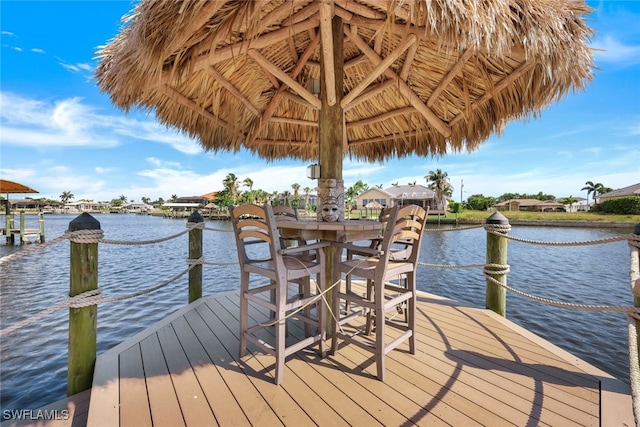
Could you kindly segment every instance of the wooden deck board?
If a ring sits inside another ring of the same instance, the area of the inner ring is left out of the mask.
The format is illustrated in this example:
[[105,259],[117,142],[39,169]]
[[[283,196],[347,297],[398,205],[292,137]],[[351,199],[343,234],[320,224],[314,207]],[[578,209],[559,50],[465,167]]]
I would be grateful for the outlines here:
[[[148,419],[155,425],[272,425],[512,425],[571,426],[604,425],[601,414],[610,411],[602,408],[600,386],[601,380],[615,397],[616,416],[632,425],[631,399],[614,379],[514,325],[487,312],[421,293],[418,305],[418,332],[417,355],[409,355],[406,343],[387,355],[387,382],[377,381],[371,354],[353,345],[342,345],[336,355],[320,359],[315,346],[288,357],[283,385],[273,385],[274,358],[256,351],[238,359],[238,293],[232,292],[203,298],[98,357],[88,420],[100,420],[105,425],[140,425]],[[288,327],[290,338],[302,335],[303,329],[292,322]],[[120,399],[135,399],[129,402],[119,401],[120,409],[110,407],[114,393]],[[253,310],[251,314],[257,322],[266,319],[266,313]],[[94,404],[93,397],[96,392],[104,397],[105,405]],[[133,394],[145,388],[143,399]],[[133,414],[131,402],[136,402],[137,413]]]
[[147,391],[151,414],[151,418],[155,425],[179,426],[184,425],[184,420],[181,414],[179,402],[177,397],[174,392],[173,386],[158,336],[155,333],[142,340],[140,344],[146,380]]
[[129,422],[133,425],[143,427],[152,425],[144,372],[142,362],[142,358],[139,345],[135,345],[122,352],[120,356],[120,421],[122,423]]

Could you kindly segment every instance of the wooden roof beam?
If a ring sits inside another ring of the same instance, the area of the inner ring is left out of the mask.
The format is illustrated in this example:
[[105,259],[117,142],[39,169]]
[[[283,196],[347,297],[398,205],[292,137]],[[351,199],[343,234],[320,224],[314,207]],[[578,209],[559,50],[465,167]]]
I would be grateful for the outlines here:
[[313,2],[306,6],[299,11],[293,15],[282,20],[281,23],[282,26],[288,26],[302,22],[306,20],[315,14],[319,11],[319,3]]
[[335,73],[334,62],[332,23],[332,6],[328,3],[322,2],[319,9],[320,17],[321,51],[324,63],[324,74],[327,102],[330,105],[335,105],[336,101]]
[[414,42],[409,48],[401,71],[399,75],[402,80],[406,82],[417,51],[419,44]]
[[427,106],[431,107],[435,102],[440,95],[446,88],[449,84],[462,69],[466,63],[471,57],[473,54],[473,49],[468,48],[454,65],[441,80],[438,85],[431,94],[427,102]]
[[342,18],[343,22],[350,22],[354,15],[350,12],[334,4],[334,14]]
[[352,122],[347,125],[349,128],[363,126],[372,124],[386,120],[399,115],[403,115],[417,112],[414,107],[406,107],[387,112],[383,114],[366,119],[361,120],[356,122]]
[[368,88],[363,93],[348,104],[343,106],[343,110],[347,111],[353,108],[359,104],[383,92],[389,88],[395,85],[395,80],[389,79],[385,81],[376,85],[373,85]]
[[[515,80],[535,66],[536,62],[524,62],[510,74],[508,75],[497,84],[493,90],[487,92],[481,97],[476,100],[471,106],[471,111],[475,110],[491,99],[498,93],[510,85]],[[461,111],[450,123],[451,127],[464,118],[465,114]]]
[[[364,62],[368,62],[368,59],[363,55],[358,55],[358,56],[344,63],[344,70],[357,66],[361,63]],[[320,66],[319,62],[315,61],[307,61],[306,66],[315,68],[319,68]]]
[[305,99],[300,96],[293,93],[287,90],[284,90],[281,95],[282,97],[299,104],[302,106],[307,108],[319,110],[321,108],[314,104],[312,104]]
[[[244,40],[217,50],[213,52],[202,53],[198,58],[193,60],[190,70],[192,72],[203,70],[210,65],[214,65],[241,55],[245,53],[247,49],[261,49],[288,38],[294,35],[311,29],[317,26],[319,22],[319,18],[309,18],[308,20],[267,33],[251,41],[251,42]],[[161,80],[158,84],[166,84],[172,76],[171,71],[163,71]]]
[[335,0],[335,4],[340,7],[344,9],[357,15],[372,19],[378,19],[383,20],[386,18],[386,14],[380,12],[367,6],[355,1],[351,0]]
[[[406,97],[410,104],[436,129],[445,137],[451,136],[451,128],[434,113],[430,108],[426,106],[415,92],[410,88],[406,82],[402,80],[391,69],[386,69],[384,74],[397,82],[398,89],[401,94]],[[382,60],[368,45],[358,34],[354,34],[350,32],[349,28],[345,25],[345,33],[354,44],[370,59],[373,64],[377,66]]]
[[[406,21],[408,20],[409,14],[405,10],[401,8],[401,4],[397,4],[395,9],[393,11],[389,11],[389,7],[392,3],[387,0],[361,0],[362,3],[369,6],[385,10]],[[400,2],[405,4],[406,2]]]
[[[385,142],[389,142],[389,134],[384,136],[373,137],[368,139],[351,141],[349,142],[349,146],[353,146],[374,143]],[[420,133],[420,131],[415,130],[409,131],[398,133],[397,136],[398,139],[402,138],[404,139],[418,136]]]
[[192,100],[183,95],[175,89],[167,85],[163,85],[158,88],[161,93],[168,97],[176,100],[180,104],[188,108],[203,117],[214,122],[215,124],[219,124],[231,133],[237,138],[244,139],[245,137],[244,133],[239,133],[233,126],[196,103]]
[[305,88],[288,75],[278,67],[269,61],[255,49],[249,49],[248,55],[258,63],[266,72],[271,74],[283,83],[288,86],[308,102],[312,105],[319,109],[321,106],[320,100],[312,94]]
[[256,33],[259,34],[266,30],[269,26],[274,25],[280,25],[283,20],[291,16],[291,12],[295,9],[296,5],[304,3],[308,3],[308,0],[289,0],[273,10],[261,19],[257,29]]
[[184,27],[182,31],[173,38],[168,46],[163,50],[163,57],[165,60],[177,51],[181,46],[185,44],[190,37],[199,29],[203,27],[211,18],[226,2],[226,0],[214,1],[206,2],[198,14],[196,19],[191,22],[188,26]]
[[374,80],[387,71],[392,64],[412,45],[416,43],[417,37],[414,35],[410,35],[386,57],[377,64],[372,71],[351,90],[343,99],[341,103],[343,109],[368,87]]
[[277,123],[283,123],[295,125],[305,126],[318,127],[318,123],[317,121],[313,121],[283,117],[272,117],[271,119],[270,117],[270,122]]
[[[254,128],[254,130],[247,137],[248,142],[251,143],[260,133],[265,124],[269,121],[278,106],[286,88],[285,86],[281,86],[276,92],[267,106],[264,110],[260,121]],[[318,33],[316,35],[305,49],[305,50],[300,58],[290,76],[295,79],[302,70],[310,57],[314,52],[320,41],[320,37]]]
[[259,112],[256,107],[252,105],[250,101],[232,84],[220,73],[212,66],[208,70],[214,79],[222,86],[230,92],[242,102],[246,107],[254,116],[258,116]]

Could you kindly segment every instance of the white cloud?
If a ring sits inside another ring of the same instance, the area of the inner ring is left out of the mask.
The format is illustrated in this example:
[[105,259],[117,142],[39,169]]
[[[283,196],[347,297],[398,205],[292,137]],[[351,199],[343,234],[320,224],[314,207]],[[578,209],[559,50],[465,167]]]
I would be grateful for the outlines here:
[[148,163],[149,163],[154,166],[160,168],[172,168],[181,169],[181,165],[179,162],[167,161],[159,159],[155,157],[150,157],[146,159]]
[[602,151],[602,147],[589,147],[581,150],[582,152],[587,153],[591,155],[597,155]]
[[112,173],[118,170],[114,167],[101,167],[99,166],[94,168],[95,172],[99,174],[103,174]]
[[11,37],[16,37],[15,34],[9,31],[6,31],[4,30],[0,32],[1,35],[5,35]]
[[640,46],[636,45],[625,45],[611,35],[607,35],[594,41],[592,48],[597,49],[595,52],[596,59],[605,62],[613,63],[634,64],[640,63]]
[[37,48],[33,48],[32,47],[31,52],[35,53],[46,54],[46,53],[43,49]]
[[80,69],[86,71],[93,72],[94,68],[94,67],[89,64],[85,63],[79,63],[75,65]]
[[98,114],[94,108],[86,104],[79,98],[68,98],[54,102],[27,98],[7,92],[0,92],[0,114],[2,127],[1,144],[38,147],[72,147],[84,146],[98,148],[108,148],[120,145],[129,138],[165,144],[180,152],[188,154],[197,154],[203,152],[196,140],[189,139],[153,121],[142,121],[120,116]]

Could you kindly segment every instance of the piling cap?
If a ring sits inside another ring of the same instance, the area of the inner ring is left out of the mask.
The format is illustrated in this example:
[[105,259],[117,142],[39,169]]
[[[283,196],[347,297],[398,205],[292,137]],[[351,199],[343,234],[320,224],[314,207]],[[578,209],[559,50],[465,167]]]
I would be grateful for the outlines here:
[[190,223],[199,223],[204,222],[204,219],[197,209],[193,212],[192,212],[188,218],[187,222]]
[[508,219],[502,214],[498,211],[496,211],[486,220],[486,224],[493,224],[508,225],[509,223]]
[[81,214],[69,223],[69,228],[67,231],[71,232],[81,230],[97,230],[101,229],[100,222],[93,217],[89,214],[85,212]]

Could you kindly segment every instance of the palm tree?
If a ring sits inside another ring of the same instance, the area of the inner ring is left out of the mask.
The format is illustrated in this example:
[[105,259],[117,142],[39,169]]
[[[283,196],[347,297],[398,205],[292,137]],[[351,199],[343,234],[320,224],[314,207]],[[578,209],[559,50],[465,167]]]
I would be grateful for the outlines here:
[[436,206],[438,208],[444,209],[444,198],[447,193],[451,193],[453,189],[449,182],[448,173],[444,172],[440,168],[435,171],[431,171],[423,178],[429,183],[428,188],[432,189],[435,192]]
[[238,192],[238,179],[235,174],[229,173],[223,181],[224,190],[225,188],[231,196],[233,200],[233,204],[235,205],[237,200]]
[[577,202],[577,199],[573,198],[573,197],[571,194],[570,196],[564,199],[562,203],[564,204],[568,204],[569,206],[569,210],[571,213],[573,204]]
[[285,207],[286,206],[290,206],[290,201],[291,193],[287,190],[286,190],[281,193],[282,200],[283,199]]
[[309,210],[309,201],[311,188],[307,186],[308,187],[304,187],[303,190],[305,193],[305,210]]
[[245,178],[243,181],[243,185],[249,188],[249,191],[253,191],[253,187],[254,183],[252,179],[250,178]]
[[294,192],[293,195],[294,197],[298,196],[300,188],[300,184],[296,183],[295,183],[291,185],[291,186]]
[[64,192],[60,195],[60,199],[63,204],[65,204],[70,200],[74,199],[75,196],[69,191],[62,191]]
[[582,191],[586,190],[587,192],[587,209],[588,207],[588,202],[589,196],[592,192],[593,194],[593,198],[592,198],[595,205],[597,195],[602,194],[604,187],[602,183],[594,183],[591,181],[587,181],[584,187],[580,190]]

